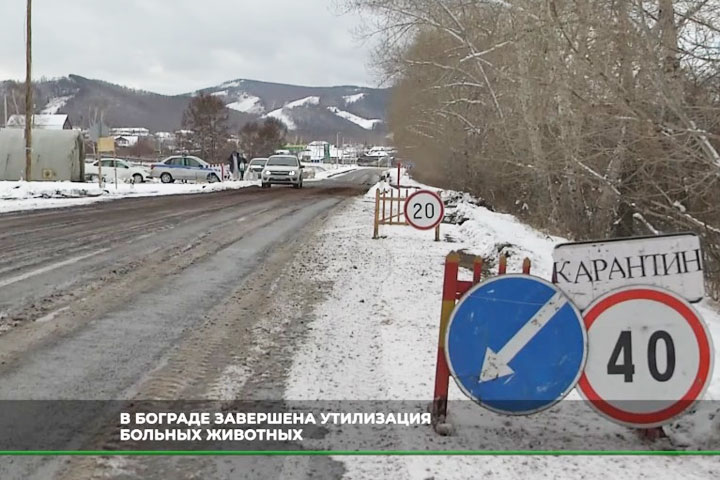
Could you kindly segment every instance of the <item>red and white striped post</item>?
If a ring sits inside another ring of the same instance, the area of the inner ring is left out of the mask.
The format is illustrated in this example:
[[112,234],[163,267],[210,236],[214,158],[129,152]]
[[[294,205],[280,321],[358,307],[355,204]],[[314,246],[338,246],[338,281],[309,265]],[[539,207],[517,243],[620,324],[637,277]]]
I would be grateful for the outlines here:
[[442,302],[439,337],[438,344],[435,385],[432,408],[432,419],[435,426],[440,423],[444,423],[447,415],[447,407],[450,372],[447,363],[445,353],[445,332],[452,312],[454,308],[457,295],[457,279],[460,257],[458,253],[452,252],[446,256]]
[[[435,431],[445,436],[451,432],[445,427],[437,427],[446,423],[450,372],[445,353],[445,339],[448,324],[457,301],[475,285],[482,280],[483,258],[475,257],[473,264],[473,281],[463,281],[458,279],[460,256],[457,252],[452,252],[446,256],[445,266],[438,347],[433,401],[431,406],[432,420]],[[507,268],[507,255],[501,254],[499,262],[498,275],[506,274]],[[531,262],[529,258],[525,258],[522,267],[523,274],[530,274]]]

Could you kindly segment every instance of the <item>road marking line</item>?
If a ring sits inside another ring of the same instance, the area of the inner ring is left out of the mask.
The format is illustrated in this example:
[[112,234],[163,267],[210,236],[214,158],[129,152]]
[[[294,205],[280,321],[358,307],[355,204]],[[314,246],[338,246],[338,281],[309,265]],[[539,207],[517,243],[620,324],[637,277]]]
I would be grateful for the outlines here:
[[73,264],[85,259],[105,252],[110,250],[110,248],[105,248],[87,254],[75,257],[59,262],[13,277],[0,281],[0,288],[7,286],[50,271],[69,265]]

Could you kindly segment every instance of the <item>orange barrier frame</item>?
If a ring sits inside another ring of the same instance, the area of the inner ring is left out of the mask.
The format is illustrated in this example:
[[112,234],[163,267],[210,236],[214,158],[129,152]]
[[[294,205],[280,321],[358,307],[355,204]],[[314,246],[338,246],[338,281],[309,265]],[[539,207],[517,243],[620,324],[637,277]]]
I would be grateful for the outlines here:
[[[391,187],[389,194],[385,192],[381,193],[379,189],[376,189],[373,239],[379,239],[379,229],[380,225],[410,225],[405,218],[403,202],[407,200],[410,196],[408,187],[405,189],[404,196],[401,188],[398,188],[397,195],[395,195],[395,190]],[[440,226],[435,227],[435,241],[440,241]]]
[[[457,301],[475,285],[481,281],[482,274],[483,258],[475,257],[473,264],[473,281],[464,281],[458,279],[460,256],[457,252],[453,252],[446,256],[439,338],[438,345],[434,393],[431,408],[433,426],[436,432],[447,435],[449,432],[437,427],[446,423],[450,373],[445,354],[445,337],[448,324]],[[500,255],[498,274],[502,275],[507,273],[507,255]],[[529,258],[524,258],[522,269],[523,274],[530,274],[531,262]]]

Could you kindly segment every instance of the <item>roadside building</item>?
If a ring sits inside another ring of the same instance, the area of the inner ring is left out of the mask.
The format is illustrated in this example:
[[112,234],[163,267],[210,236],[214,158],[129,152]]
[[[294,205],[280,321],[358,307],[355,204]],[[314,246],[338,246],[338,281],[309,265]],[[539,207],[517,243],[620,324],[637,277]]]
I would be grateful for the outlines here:
[[126,135],[124,136],[115,136],[115,144],[116,148],[127,148],[135,146],[138,142],[139,137],[131,135]]
[[120,127],[116,128],[110,128],[110,135],[116,137],[146,137],[151,135],[149,129],[142,127]]
[[340,150],[335,146],[325,141],[313,141],[307,145],[306,149],[301,154],[301,158],[313,163],[320,163],[324,161],[337,161],[340,156]]
[[176,135],[171,132],[156,132],[154,135],[156,142],[158,153],[163,154],[166,152],[171,152],[175,151],[176,147]]
[[[56,130],[72,130],[73,128],[68,115],[64,114],[37,114],[33,116],[33,129]],[[25,128],[25,115],[16,114],[9,117],[7,124],[7,128]]]

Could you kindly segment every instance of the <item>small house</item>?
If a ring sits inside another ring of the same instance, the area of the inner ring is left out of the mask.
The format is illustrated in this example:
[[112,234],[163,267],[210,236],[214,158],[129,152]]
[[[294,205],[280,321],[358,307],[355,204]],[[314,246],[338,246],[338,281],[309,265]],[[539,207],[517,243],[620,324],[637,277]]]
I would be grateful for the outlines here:
[[[73,128],[71,123],[67,114],[35,114],[33,117],[33,128],[51,130],[72,130]],[[9,117],[7,124],[7,128],[25,128],[25,115],[16,114]]]

